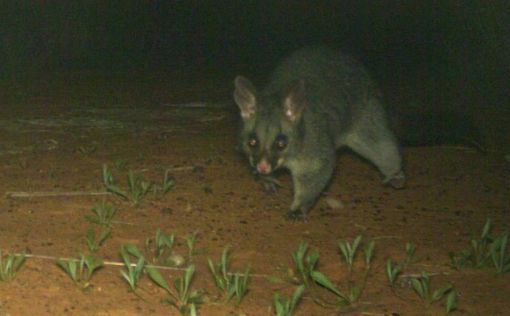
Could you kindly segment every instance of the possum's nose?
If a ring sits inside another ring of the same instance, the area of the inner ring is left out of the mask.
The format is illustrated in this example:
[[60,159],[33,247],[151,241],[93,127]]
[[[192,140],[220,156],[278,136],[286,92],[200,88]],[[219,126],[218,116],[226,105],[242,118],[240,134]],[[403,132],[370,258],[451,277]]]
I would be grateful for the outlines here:
[[264,159],[257,164],[256,169],[258,173],[263,174],[269,174],[271,171],[271,167],[269,163]]

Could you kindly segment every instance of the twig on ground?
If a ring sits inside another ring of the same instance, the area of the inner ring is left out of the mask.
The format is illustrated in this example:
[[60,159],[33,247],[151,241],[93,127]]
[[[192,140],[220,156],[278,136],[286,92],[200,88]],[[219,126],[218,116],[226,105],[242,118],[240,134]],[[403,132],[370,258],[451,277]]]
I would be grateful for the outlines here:
[[87,196],[108,195],[112,194],[109,192],[101,191],[97,192],[91,191],[73,191],[61,192],[53,191],[44,192],[46,191],[32,192],[11,192],[9,191],[5,193],[5,197],[17,198],[21,198],[44,197],[48,197],[71,196]]
[[[66,261],[75,261],[79,262],[80,260],[76,258],[57,257],[53,256],[46,255],[28,254],[23,254],[15,253],[14,256],[25,256],[25,258],[30,258],[55,261],[59,259]],[[165,270],[184,271],[187,269],[185,268],[173,267],[157,265],[153,265],[147,264],[146,267],[150,267]],[[115,261],[103,261],[104,266],[115,266],[124,267],[126,263]],[[254,274],[250,273],[250,277],[268,278],[268,275],[262,274]],[[227,273],[230,275],[243,275],[243,273]],[[131,266],[135,267],[137,263],[131,263]]]

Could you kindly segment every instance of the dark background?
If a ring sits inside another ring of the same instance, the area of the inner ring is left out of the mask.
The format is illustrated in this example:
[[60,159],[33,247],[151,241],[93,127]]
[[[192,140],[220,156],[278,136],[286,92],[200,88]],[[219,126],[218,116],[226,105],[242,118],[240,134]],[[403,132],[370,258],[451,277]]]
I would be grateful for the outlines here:
[[247,0],[230,1],[0,1],[0,55],[4,74],[28,71],[50,71],[84,69],[116,70],[129,68],[144,69],[234,68],[242,66],[269,65],[288,51],[305,45],[320,43],[339,47],[363,60],[375,69],[383,68],[382,72],[395,67],[408,71],[452,73],[478,72],[477,75],[495,76],[509,71],[510,27],[510,6],[507,1],[256,1]]
[[340,48],[364,62],[383,86],[397,85],[410,80],[419,82],[411,89],[428,91],[429,98],[440,98],[461,107],[465,101],[485,107],[509,107],[510,37],[510,1],[351,1],[151,1],[12,1],[0,1],[0,77],[8,80],[19,77],[35,77],[42,73],[70,72],[87,70],[109,72],[125,71],[211,74],[215,73],[257,75],[265,74],[285,54],[304,45],[323,44]]

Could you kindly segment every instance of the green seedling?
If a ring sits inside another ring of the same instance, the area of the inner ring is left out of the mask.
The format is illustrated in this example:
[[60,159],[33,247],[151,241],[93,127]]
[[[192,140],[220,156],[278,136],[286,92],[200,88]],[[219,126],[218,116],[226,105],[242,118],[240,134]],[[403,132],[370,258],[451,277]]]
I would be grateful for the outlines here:
[[490,247],[491,258],[495,268],[498,274],[510,273],[510,257],[507,252],[508,238],[508,232],[504,232],[497,238],[493,242]]
[[[419,297],[423,300],[427,307],[440,300],[446,295],[450,295],[450,293],[455,290],[450,284],[442,288],[436,290],[432,292],[430,285],[430,278],[426,272],[422,272],[420,277],[411,278],[411,283],[412,287]],[[451,299],[447,299],[447,310],[452,311],[455,307],[456,303],[456,299],[449,298]],[[451,295],[456,295],[455,293]]]
[[396,262],[395,263],[390,259],[387,260],[385,269],[386,273],[391,288],[393,288],[397,279],[404,269],[414,262],[414,257],[416,248],[411,242],[407,242],[405,246],[405,254],[406,256],[404,262],[400,263]]
[[308,255],[308,245],[305,243],[301,243],[298,247],[298,249],[292,253],[292,256],[294,263],[296,271],[299,275],[302,283],[308,288],[312,283],[311,273],[315,268],[319,258],[319,254],[318,251],[314,251],[314,252]]
[[129,191],[131,195],[131,199],[134,205],[138,205],[143,196],[145,196],[149,191],[151,189],[152,183],[150,182],[145,181],[134,175],[133,171],[129,169],[128,174],[128,185]]
[[362,237],[363,236],[359,235],[353,240],[352,244],[347,241],[343,240],[338,241],[338,246],[341,251],[341,252],[348,267],[348,272],[350,273],[352,272],[352,268],[357,249],[362,239]]
[[72,259],[58,259],[56,263],[61,269],[65,271],[72,280],[78,285],[85,289],[89,287],[91,278],[94,273],[103,266],[103,261],[100,259],[93,256],[86,256],[82,254],[80,257],[80,260]]
[[162,233],[160,229],[158,229],[155,234],[155,238],[147,238],[145,241],[145,252],[148,254],[146,255],[151,257],[151,263],[158,264],[168,266],[180,266],[184,263],[184,259],[181,255],[173,253],[173,246],[175,238],[173,234],[169,235]]
[[187,235],[185,239],[188,250],[188,258],[190,263],[195,252],[195,245],[197,234],[197,232],[194,232],[188,235]]
[[294,291],[290,299],[286,299],[282,297],[279,293],[275,293],[273,297],[273,303],[274,311],[276,316],[288,316],[292,315],[295,309],[299,302],[304,291],[305,287],[304,285],[299,285]]
[[484,225],[479,239],[471,239],[469,248],[456,253],[451,252],[450,255],[451,262],[453,267],[457,269],[463,268],[469,266],[476,268],[482,268],[487,266],[487,264],[491,262],[492,253],[495,248],[493,247],[494,239],[491,237],[490,232],[492,228],[491,225],[491,220],[487,219]]
[[[154,240],[147,238],[145,242],[145,248],[147,253],[152,253],[153,257],[152,262],[156,263],[163,261],[162,263],[170,263],[168,257],[171,253],[174,242],[174,235],[167,235],[163,233],[159,228],[156,232]],[[165,260],[161,260],[166,252],[168,255]]]
[[91,211],[94,213],[95,217],[91,216],[85,216],[86,219],[92,223],[108,227],[111,227],[111,222],[117,210],[116,209],[113,205],[108,204],[103,201],[101,204],[95,205],[92,207]]
[[196,306],[202,302],[202,293],[196,290],[191,290],[190,286],[192,281],[195,270],[194,265],[190,265],[185,271],[183,277],[174,278],[174,290],[172,290],[165,279],[155,267],[146,267],[146,271],[150,279],[157,285],[163,289],[168,293],[169,297],[163,300],[162,303],[174,306],[179,311],[181,315],[196,315]]
[[413,243],[407,242],[405,248],[406,258],[404,264],[406,267],[414,262],[414,257],[416,249],[416,248]]
[[163,180],[161,184],[154,184],[153,189],[154,189],[154,193],[161,192],[164,194],[168,193],[175,183],[173,179],[169,174],[170,170],[166,170],[164,175]]
[[87,232],[86,236],[86,240],[87,246],[89,250],[91,253],[95,253],[111,234],[111,230],[109,229],[103,229],[99,235],[97,239],[96,240],[96,235],[94,230],[90,229]]
[[239,305],[247,293],[248,291],[249,275],[250,271],[250,267],[248,266],[243,274],[236,273],[232,276],[234,276],[233,281],[234,281],[233,290],[234,294],[233,295],[236,299],[236,304]]
[[447,314],[452,312],[456,310],[457,309],[457,305],[458,295],[455,289],[453,289],[447,294],[446,301],[446,306],[445,304],[446,312]]
[[0,281],[9,281],[13,279],[25,261],[26,257],[25,258],[25,253],[19,254],[21,255],[10,254],[4,257],[0,249]]
[[[142,254],[138,250],[135,246],[131,245],[123,245],[120,252],[123,260],[126,271],[122,270],[121,273],[122,277],[126,280],[130,287],[130,291],[136,294],[136,292],[138,281],[143,272],[145,265],[145,260]],[[132,264],[129,258],[129,255],[133,255],[138,259],[136,264]]]
[[66,272],[71,279],[76,283],[80,282],[78,271],[78,265],[77,261],[73,259],[71,260],[66,260],[60,259],[58,260],[57,261],[57,265]]
[[174,182],[173,178],[169,176],[169,170],[166,170],[164,176],[164,178],[162,184],[162,191],[163,193],[167,193],[174,185],[175,182]]
[[152,186],[152,183],[143,180],[136,176],[132,170],[128,171],[127,181],[128,187],[128,191],[124,191],[114,184],[112,172],[103,164],[102,175],[103,183],[107,191],[117,195],[121,197],[126,200],[130,200],[133,205],[138,205],[141,199],[148,193]]
[[92,276],[97,270],[103,266],[103,261],[100,259],[93,256],[87,256],[81,255],[80,266],[81,276],[85,275],[84,279],[88,282],[89,282]]
[[127,162],[123,159],[117,159],[114,161],[114,165],[117,170],[124,170],[126,166]]
[[356,301],[359,297],[360,293],[359,289],[356,287],[352,287],[350,291],[349,295],[345,295],[337,288],[334,285],[325,275],[318,271],[312,271],[311,274],[313,281],[322,286],[336,295],[338,305],[343,306],[351,305],[351,303]]
[[215,264],[209,257],[208,262],[209,269],[214,279],[216,285],[223,293],[224,298],[227,303],[233,298],[236,297],[236,304],[239,305],[246,294],[248,289],[247,287],[249,279],[249,267],[247,267],[244,274],[232,273],[228,272],[229,266],[229,259],[228,248],[224,248],[219,262]]
[[337,300],[336,304],[342,306],[353,305],[358,301],[365,287],[370,269],[372,260],[374,255],[374,249],[375,245],[374,241],[371,241],[363,247],[364,263],[365,265],[362,278],[360,283],[356,284],[352,278],[354,261],[357,250],[361,244],[362,236],[360,235],[353,240],[352,244],[346,241],[339,241],[339,247],[346,263],[349,276],[348,277],[348,295],[344,294],[336,287],[333,284],[325,275],[317,271],[312,271],[311,276],[314,281],[337,296]]
[[492,237],[489,235],[491,230],[491,220],[488,218],[482,230],[479,241],[475,239],[471,240],[471,254],[474,266],[474,267],[479,268],[484,267],[490,256],[489,249],[489,245],[492,241]]
[[[410,284],[413,289],[425,303],[427,307],[435,302],[441,300],[446,294],[446,313],[449,313],[455,310],[457,306],[457,294],[451,285],[446,286],[431,293],[430,288],[430,280],[428,275],[424,272],[419,277],[409,278]],[[386,263],[386,274],[392,291],[398,296],[401,297],[396,291],[395,284],[403,270],[409,265],[413,263],[414,259],[415,247],[410,243],[406,243],[405,251],[406,255],[405,261],[402,263],[393,263],[391,259],[388,259]]]
[[144,256],[142,253],[135,245],[131,244],[126,244],[121,247],[121,256],[128,255],[134,256],[137,259],[144,258]]
[[371,262],[373,258],[375,243],[372,239],[366,246],[365,246],[363,250],[365,266],[365,270],[369,270],[371,266]]
[[466,249],[456,253],[454,252],[449,252],[449,254],[451,265],[454,269],[459,270],[466,267],[469,264],[471,253],[469,249]]
[[392,263],[391,259],[388,259],[386,266],[386,274],[391,287],[394,287],[396,279],[397,279],[400,274],[402,270],[402,268],[399,264],[393,263]]
[[93,153],[97,150],[97,146],[92,144],[93,145],[86,145],[78,147],[78,150],[81,154],[85,155],[89,155]]
[[108,168],[106,164],[103,164],[102,171],[102,176],[103,184],[108,192],[110,192],[119,196],[123,198],[124,199],[129,200],[129,197],[128,193],[121,189],[117,186],[114,183],[113,176],[111,172]]

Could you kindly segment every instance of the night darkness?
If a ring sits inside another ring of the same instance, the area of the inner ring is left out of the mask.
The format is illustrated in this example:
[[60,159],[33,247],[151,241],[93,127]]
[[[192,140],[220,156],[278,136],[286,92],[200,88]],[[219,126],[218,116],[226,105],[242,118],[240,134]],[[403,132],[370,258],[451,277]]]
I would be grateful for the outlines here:
[[[212,74],[221,80],[230,82],[236,74],[245,74],[262,82],[276,62],[291,51],[306,45],[325,45],[341,49],[362,61],[377,80],[390,101],[405,102],[416,97],[426,103],[458,109],[471,115],[482,110],[495,111],[509,107],[508,87],[510,68],[509,50],[510,12],[507,1],[250,1],[2,1],[0,5],[0,43],[1,77],[8,80],[20,77],[36,78],[41,74],[81,71],[187,74],[187,77],[205,79]],[[411,95],[405,99],[396,90],[403,82],[410,87],[398,88],[411,91]]]
[[260,65],[270,65],[287,52],[305,45],[322,44],[338,47],[362,60],[382,76],[402,69],[408,72],[444,75],[454,72],[462,78],[466,75],[496,77],[508,72],[508,4],[504,1],[473,1],[464,3],[455,1],[248,1],[1,1],[0,56],[4,75],[20,73],[24,71],[56,71],[82,69],[198,69],[208,68],[237,70],[241,66],[260,70]]

